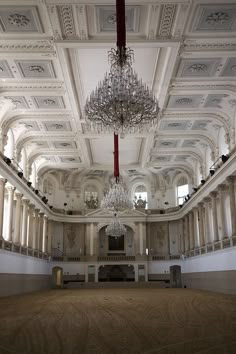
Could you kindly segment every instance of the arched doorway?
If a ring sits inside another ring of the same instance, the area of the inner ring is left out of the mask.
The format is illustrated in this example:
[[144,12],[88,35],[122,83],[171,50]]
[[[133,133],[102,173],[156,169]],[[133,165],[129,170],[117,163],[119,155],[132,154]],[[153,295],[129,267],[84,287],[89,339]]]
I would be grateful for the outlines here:
[[98,274],[98,280],[99,282],[103,282],[110,281],[108,282],[123,281],[134,281],[135,279],[134,265],[125,265],[121,264],[123,265],[104,265],[99,267]]
[[63,286],[63,269],[60,267],[57,266],[52,268],[52,277],[53,287],[56,288],[62,288]]

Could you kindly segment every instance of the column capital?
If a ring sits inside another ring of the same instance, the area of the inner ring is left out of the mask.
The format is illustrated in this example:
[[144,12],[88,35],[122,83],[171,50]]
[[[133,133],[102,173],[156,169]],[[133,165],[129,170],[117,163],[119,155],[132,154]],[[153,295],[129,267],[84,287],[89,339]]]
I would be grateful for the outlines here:
[[219,184],[217,188],[218,188],[219,191],[225,191],[226,189],[226,185],[224,184]]
[[35,205],[30,203],[29,206],[30,209],[34,209],[35,207]]
[[28,205],[30,202],[30,200],[28,199],[22,199],[22,203],[26,205]]
[[39,213],[40,209],[36,208],[35,209],[35,213]]
[[13,193],[15,189],[16,188],[11,185],[7,185],[6,188],[8,192],[9,193]]
[[205,197],[204,199],[203,197],[203,201],[205,204],[209,204],[207,203],[211,202],[211,198],[209,197]]
[[21,192],[15,191],[15,195],[16,199],[20,199],[24,196],[23,195]]
[[212,191],[211,193],[210,191],[210,195],[212,198],[216,198],[218,196],[218,192],[216,191]]
[[234,184],[235,180],[235,178],[236,176],[228,176],[226,179],[226,181],[230,184]]
[[44,219],[47,220],[48,218],[48,217],[45,213],[44,215]]
[[3,184],[7,183],[7,179],[3,178],[5,177],[0,177],[0,183]]
[[204,206],[204,203],[203,202],[199,202],[197,205],[199,206],[197,207],[201,207],[200,208]]

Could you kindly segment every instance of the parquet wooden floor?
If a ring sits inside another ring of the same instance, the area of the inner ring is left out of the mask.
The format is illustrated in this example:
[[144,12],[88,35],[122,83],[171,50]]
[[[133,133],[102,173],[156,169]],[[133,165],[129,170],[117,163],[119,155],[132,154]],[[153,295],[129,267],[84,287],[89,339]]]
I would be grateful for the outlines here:
[[141,354],[190,354],[194,353],[209,354],[236,354],[236,296],[186,289],[74,289],[72,290],[54,290],[4,298],[0,298],[0,354],[18,353],[17,354]]

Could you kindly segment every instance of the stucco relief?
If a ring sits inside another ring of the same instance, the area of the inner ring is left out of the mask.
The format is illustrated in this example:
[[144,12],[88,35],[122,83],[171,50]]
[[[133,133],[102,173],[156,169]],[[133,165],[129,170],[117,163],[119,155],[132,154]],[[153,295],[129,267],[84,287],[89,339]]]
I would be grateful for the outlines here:
[[160,222],[162,223],[152,223],[151,226],[150,240],[151,246],[151,253],[154,254],[164,254],[168,253],[168,223],[164,222]]
[[84,237],[85,233],[84,226],[83,224],[73,224],[65,223],[63,232],[64,238],[64,251],[65,255],[69,256],[72,255],[78,255],[82,254],[83,249],[84,245]]

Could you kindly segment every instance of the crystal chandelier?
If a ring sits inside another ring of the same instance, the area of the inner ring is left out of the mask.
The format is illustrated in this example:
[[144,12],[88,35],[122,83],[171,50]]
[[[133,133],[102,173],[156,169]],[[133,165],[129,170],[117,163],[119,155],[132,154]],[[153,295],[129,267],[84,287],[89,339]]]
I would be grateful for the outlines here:
[[125,5],[124,0],[116,0],[117,26],[117,49],[111,49],[108,53],[108,55],[111,66],[109,74],[106,74],[104,80],[98,84],[98,86],[91,94],[89,99],[87,99],[85,107],[86,120],[101,129],[103,127],[108,128],[112,128],[116,133],[120,133],[134,131],[147,126],[157,121],[157,117],[159,112],[159,108],[157,100],[149,89],[136,74],[132,67],[133,59],[133,50],[126,48],[125,17]]
[[115,213],[112,222],[106,227],[105,232],[107,236],[119,237],[126,234],[127,230],[126,228],[120,221],[116,214]]
[[128,193],[125,189],[121,182],[117,179],[114,178],[112,185],[109,191],[106,196],[105,196],[101,202],[101,208],[114,212],[122,211],[127,209],[131,209],[133,208],[133,204],[131,200],[129,198]]

